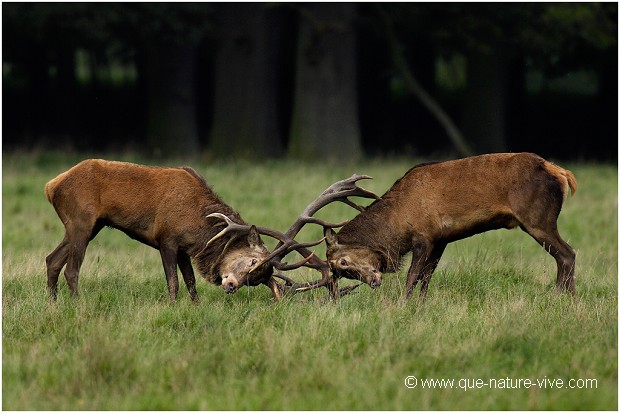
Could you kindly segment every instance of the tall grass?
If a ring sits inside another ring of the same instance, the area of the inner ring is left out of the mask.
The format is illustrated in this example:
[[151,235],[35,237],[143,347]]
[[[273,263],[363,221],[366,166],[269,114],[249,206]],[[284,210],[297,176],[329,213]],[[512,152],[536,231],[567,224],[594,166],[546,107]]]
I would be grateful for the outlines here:
[[[221,288],[198,281],[199,305],[192,304],[184,290],[176,304],[168,304],[165,280],[157,252],[113,230],[104,230],[89,246],[80,279],[80,300],[71,300],[62,278],[57,305],[47,303],[44,257],[62,240],[63,227],[42,193],[44,183],[79,160],[78,156],[42,153],[3,156],[3,242],[2,261],[3,409],[151,410],[240,409],[510,409],[617,410],[617,295],[617,167],[587,164],[566,165],[577,175],[578,193],[566,202],[558,224],[562,235],[577,251],[577,294],[574,298],[554,293],[555,263],[529,236],[519,230],[491,232],[449,245],[433,278],[425,304],[402,303],[404,273],[385,276],[381,289],[358,288],[358,293],[330,303],[326,290],[300,294],[274,304],[266,287],[244,288],[234,295],[226,295]],[[193,163],[219,194],[249,222],[285,230],[310,201],[328,185],[355,172],[375,176],[361,185],[381,194],[415,162],[411,160],[372,160],[344,165],[322,165],[276,161],[265,162]],[[422,379],[446,379],[564,379],[596,379],[596,388],[422,389]],[[329,220],[352,218],[355,212],[342,205],[331,205],[320,213]],[[301,235],[307,241],[321,236],[321,228],[306,228]],[[300,280],[318,276],[302,268],[292,275]],[[406,376],[417,376],[419,385],[412,390],[405,386]],[[324,247],[316,247],[317,254],[324,255]]]

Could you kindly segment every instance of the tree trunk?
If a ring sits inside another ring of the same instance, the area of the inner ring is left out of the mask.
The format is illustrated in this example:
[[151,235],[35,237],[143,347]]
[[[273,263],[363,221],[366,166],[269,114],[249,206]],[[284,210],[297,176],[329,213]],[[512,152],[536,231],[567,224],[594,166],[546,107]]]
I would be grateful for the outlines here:
[[290,137],[289,154],[294,157],[315,158],[348,159],[360,156],[362,151],[357,106],[356,43],[356,35],[353,21],[356,15],[356,5],[352,3],[318,3],[302,6],[297,53],[297,62],[294,109]]
[[219,42],[216,59],[214,116],[210,139],[210,147],[217,155],[278,156],[282,154],[282,139],[278,106],[281,26],[278,11],[257,3],[247,4],[221,3],[217,9]]
[[506,86],[507,66],[508,61],[503,57],[501,52],[472,52],[467,58],[467,89],[465,93],[463,104],[463,130],[476,152],[482,153],[506,151],[505,121],[506,115],[506,96],[507,90]]
[[162,157],[182,155],[186,156],[195,154],[199,149],[199,142],[197,130],[194,85],[195,46],[188,44],[176,44],[172,42],[162,42],[156,45],[148,45],[146,52],[147,123],[147,137],[148,151],[154,155]]

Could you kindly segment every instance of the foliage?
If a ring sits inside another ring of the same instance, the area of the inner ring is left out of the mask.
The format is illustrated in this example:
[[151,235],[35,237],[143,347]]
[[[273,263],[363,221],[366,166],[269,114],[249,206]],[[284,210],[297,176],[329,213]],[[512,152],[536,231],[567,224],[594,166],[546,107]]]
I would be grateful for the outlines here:
[[[47,304],[44,257],[62,238],[62,225],[43,195],[43,183],[80,160],[83,156],[60,153],[3,155],[3,408],[9,410],[100,410],[281,409],[322,410],[506,409],[617,410],[617,295],[617,166],[582,164],[563,165],[576,173],[579,191],[567,201],[559,221],[560,233],[578,251],[577,294],[575,298],[554,294],[555,263],[533,240],[519,230],[490,232],[449,246],[431,283],[426,304],[402,303],[404,274],[387,275],[380,289],[359,288],[357,294],[329,303],[326,290],[301,294],[274,304],[266,287],[245,288],[234,295],[225,295],[220,288],[198,280],[201,303],[195,306],[184,293],[176,304],[169,304],[158,253],[113,230],[104,230],[89,246],[80,281],[81,299],[72,301],[62,279],[58,304]],[[235,207],[247,221],[284,230],[313,198],[331,183],[357,172],[376,177],[362,186],[381,194],[415,162],[409,159],[385,159],[346,164],[316,164],[282,161],[193,163],[226,201]],[[597,389],[414,389],[405,388],[404,379],[411,374],[421,378],[583,378],[597,378]],[[345,205],[331,205],[321,215],[330,220],[349,218],[355,213]],[[304,241],[322,235],[318,227],[303,231]],[[297,270],[295,278],[316,277],[307,270]],[[133,155],[124,155],[123,160],[153,163]]]
[[7,34],[14,36],[6,49],[10,52],[18,52],[23,42],[33,42],[59,48],[70,48],[83,47],[98,51],[102,51],[111,46],[136,47],[135,42],[150,42],[157,41],[197,43],[213,26],[213,6],[207,4],[191,3],[172,4],[168,3],[103,3],[95,5],[83,3],[68,4],[64,3],[14,3],[3,6],[3,21],[6,25]]
[[[597,52],[617,49],[617,26],[618,12],[616,3],[531,3],[527,4],[471,3],[438,3],[433,5],[425,4],[394,4],[384,8],[392,14],[399,28],[410,35],[420,35],[424,33],[432,37],[443,53],[450,54],[456,52],[465,53],[473,51],[481,51],[488,52],[492,49],[504,49],[504,52],[521,53],[530,58],[537,68],[556,71],[592,68],[592,62],[584,59],[584,55],[595,56]],[[406,25],[408,21],[417,21],[416,25]]]
[[[523,137],[531,137],[540,153],[559,145],[538,135],[545,127],[553,130],[570,149],[582,138],[577,128],[586,128],[591,139],[582,151],[565,149],[571,158],[582,156],[612,157],[598,148],[607,145],[607,130],[615,133],[617,92],[617,3],[492,4],[429,3],[347,4],[353,19],[336,14],[339,4],[320,3],[321,14],[302,4],[240,3],[231,25],[223,5],[208,3],[9,3],[3,5],[3,98],[13,103],[5,108],[5,147],[29,148],[34,144],[54,148],[66,145],[78,150],[129,147],[142,148],[145,153],[194,152],[197,146],[227,153],[263,153],[274,158],[288,149],[318,147],[330,136],[348,137],[350,150],[341,151],[340,157],[360,151],[394,153],[409,147],[417,153],[445,152],[450,142],[435,120],[404,93],[401,70],[391,62],[384,23],[378,10],[388,11],[414,78],[472,142],[484,132],[485,119],[472,119],[465,108],[480,107],[490,99],[464,91],[484,91],[471,74],[484,72],[475,55],[481,52],[495,52],[492,62],[504,62],[491,72],[508,76],[509,90],[502,90],[498,82],[488,82],[513,110],[499,128],[506,131],[509,150],[532,149],[523,144]],[[526,122],[537,113],[521,97],[528,92],[523,84],[527,75],[568,76],[571,84],[584,82],[574,71],[587,71],[587,99],[576,106],[559,94],[560,104],[545,106],[545,111],[557,111],[571,122],[557,122],[550,116]],[[297,113],[326,122],[313,132],[299,124]],[[442,60],[457,62],[459,75],[436,75]],[[318,68],[316,79],[302,77],[302,73]],[[461,118],[466,118],[478,129],[470,132]],[[447,83],[460,85],[437,93]],[[226,138],[245,134],[254,140]],[[306,88],[294,90],[295,79]],[[469,102],[467,96],[474,96],[482,102]],[[301,57],[311,57],[305,66]],[[270,149],[282,145],[281,152]]]

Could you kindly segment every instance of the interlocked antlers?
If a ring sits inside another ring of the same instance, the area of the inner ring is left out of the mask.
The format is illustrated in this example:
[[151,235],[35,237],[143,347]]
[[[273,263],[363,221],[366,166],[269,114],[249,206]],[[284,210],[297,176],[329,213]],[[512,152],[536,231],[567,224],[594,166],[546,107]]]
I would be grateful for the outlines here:
[[[369,175],[354,175],[349,178],[336,182],[329,187],[312,202],[306,208],[291,226],[285,234],[269,228],[261,227],[255,227],[260,234],[269,236],[279,241],[274,249],[255,269],[268,264],[281,271],[287,271],[304,266],[318,270],[323,275],[320,280],[300,284],[281,273],[274,273],[274,276],[286,281],[286,291],[291,293],[306,291],[327,285],[330,280],[330,273],[329,266],[326,260],[322,260],[307,248],[321,244],[324,239],[308,243],[299,243],[294,239],[306,223],[318,224],[324,227],[335,228],[345,225],[348,221],[334,224],[312,216],[323,207],[335,201],[342,202],[360,211],[365,209],[347,198],[354,196],[375,199],[379,198],[376,194],[363,188],[357,186],[356,182],[363,179],[372,179]],[[226,221],[226,227],[208,242],[207,246],[217,239],[228,233],[233,233],[233,240],[239,232],[241,234],[249,232],[250,226],[235,223],[226,216],[219,213],[213,213],[208,217],[216,217]],[[296,251],[302,255],[304,259],[294,264],[286,264],[281,261],[291,251]],[[338,291],[329,290],[334,296]],[[350,292],[351,288],[343,293]]]
[[[319,245],[324,239],[315,242],[307,243],[298,243],[293,239],[291,239],[281,232],[265,227],[255,227],[258,233],[269,236],[278,240],[282,246],[273,252],[265,259],[254,268],[251,272],[263,265],[267,264],[272,265],[276,268],[283,271],[295,269],[305,265],[315,255],[311,252],[308,257],[298,263],[289,265],[273,258],[277,257],[281,252],[286,251],[282,257],[292,251]],[[234,240],[240,234],[248,233],[250,230],[250,226],[236,223],[224,214],[218,213],[211,213],[207,217],[221,218],[226,223],[226,227],[207,242],[206,246],[211,245],[214,241],[228,233],[233,233],[231,240]]]

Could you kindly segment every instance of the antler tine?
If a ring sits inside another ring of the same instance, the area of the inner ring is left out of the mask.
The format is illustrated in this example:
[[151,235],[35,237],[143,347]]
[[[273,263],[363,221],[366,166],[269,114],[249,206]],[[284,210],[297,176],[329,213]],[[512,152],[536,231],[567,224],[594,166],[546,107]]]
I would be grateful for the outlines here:
[[[265,264],[271,265],[278,269],[285,271],[295,269],[304,266],[319,270],[327,265],[326,261],[321,260],[312,252],[307,249],[309,247],[316,246],[323,242],[326,239],[324,237],[317,241],[305,243],[299,243],[292,239],[288,240],[278,247],[272,252],[250,271],[251,272]],[[296,251],[304,257],[300,262],[293,264],[285,264],[281,263],[281,259],[290,252]]]
[[281,287],[285,295],[292,295],[302,291],[307,291],[309,283],[298,283],[286,276],[282,272],[273,273],[273,277],[279,278],[285,281],[285,285]]
[[298,283],[283,274],[279,272],[272,275],[285,281],[285,287],[284,285],[285,294],[291,295],[299,292],[303,292],[318,288],[324,286],[328,278],[323,279],[305,283]]
[[220,238],[226,234],[233,231],[245,232],[249,232],[250,226],[236,223],[227,216],[221,213],[212,213],[208,215],[207,214],[207,218],[219,218],[225,221],[227,226],[221,231],[213,237],[207,242],[206,247],[210,245],[216,240]]
[[361,212],[365,211],[366,208],[357,204],[353,202],[347,198],[343,198],[345,199],[340,199],[339,201],[348,205],[357,210]]
[[302,260],[294,264],[290,264],[290,265],[285,263],[277,262],[274,263],[274,267],[278,269],[278,270],[285,271],[296,269],[301,267],[305,265],[311,260],[315,257],[315,255],[313,251],[309,256],[306,257]]
[[303,243],[299,243],[295,242],[295,244],[291,244],[288,248],[288,252],[290,252],[296,250],[300,248],[307,248],[319,245],[320,244],[325,240],[325,237],[313,242]]
[[358,210],[363,210],[347,198],[353,196],[375,199],[380,198],[376,194],[363,188],[357,186],[357,181],[364,179],[372,179],[371,176],[354,174],[349,178],[337,182],[331,185],[325,190],[312,202],[307,206],[298,219],[289,229],[286,234],[293,239],[306,223],[315,223],[327,227],[335,228],[345,225],[346,221],[342,223],[332,224],[313,217],[316,212],[330,203],[337,201],[343,202]]
[[339,181],[331,185],[312,203],[305,209],[303,214],[306,215],[311,216],[321,208],[326,205],[336,200],[345,199],[350,196],[356,196],[375,199],[380,198],[376,194],[363,188],[357,186],[357,181],[364,179],[372,179],[372,177],[365,175],[358,175],[354,174],[350,178]]
[[351,186],[352,183],[353,187],[351,190],[353,193],[347,196],[355,196],[368,198],[375,199],[381,198],[373,192],[357,186],[356,182],[363,179],[374,179],[370,176],[366,175],[357,175],[355,174],[351,177],[344,181]]
[[230,224],[234,224],[234,223],[229,217],[224,214],[220,213],[212,213],[208,215],[207,214],[207,218],[214,217],[219,218],[223,220],[227,223]]
[[347,220],[337,223],[330,223],[324,220],[315,217],[307,216],[303,216],[299,218],[304,224],[309,223],[317,224],[327,228],[338,228],[343,226],[349,222],[349,220]]
[[[303,255],[302,249],[304,250],[310,247],[316,246],[322,243],[325,239],[325,236],[319,240],[313,242],[303,243],[299,243],[293,239],[286,240],[281,242],[279,247],[278,247],[271,252],[269,256],[264,259],[262,263],[267,262],[281,255],[280,259],[285,255],[293,251],[297,251]],[[309,251],[307,255],[311,254]]]
[[274,274],[273,272],[273,277],[276,277],[281,279],[285,281],[286,285],[291,286],[298,283],[295,282],[295,281],[288,277],[283,274],[284,273],[279,272],[275,272]]
[[[212,213],[206,216],[209,218],[219,218],[225,221],[226,227],[207,242],[207,246],[217,239],[230,232],[238,232],[245,233],[250,231],[251,226],[244,224],[239,224],[234,222],[227,216],[221,213]],[[275,230],[264,227],[255,227],[258,233],[263,235],[267,235],[278,240],[281,243],[287,243],[285,242],[296,243],[285,235]],[[322,240],[313,244],[314,245],[318,245]],[[219,223],[215,225],[222,225],[225,223]]]
[[[291,270],[305,265],[311,268],[317,269],[324,263],[316,257],[313,252],[309,251],[307,248],[318,245],[324,241],[324,237],[317,241],[305,243],[300,243],[284,234],[272,229],[263,227],[256,227],[259,234],[267,235],[280,241],[278,245],[272,252],[250,271],[251,272],[265,264],[268,264],[282,270]],[[280,268],[281,264],[281,260],[286,255],[293,251],[297,251],[305,258],[297,264],[286,265],[286,268]],[[314,264],[308,264],[309,260],[314,260]]]

